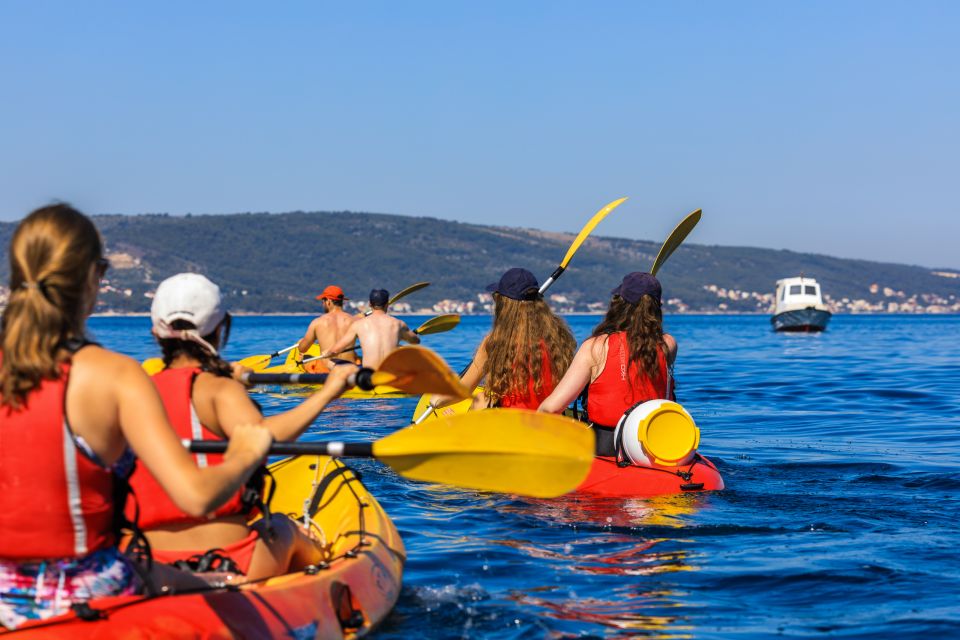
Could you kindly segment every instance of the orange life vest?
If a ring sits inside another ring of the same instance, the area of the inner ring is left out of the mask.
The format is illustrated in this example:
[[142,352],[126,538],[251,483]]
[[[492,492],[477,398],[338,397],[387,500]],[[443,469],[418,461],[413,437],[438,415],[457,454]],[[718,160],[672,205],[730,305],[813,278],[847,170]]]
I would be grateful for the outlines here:
[[18,409],[0,405],[0,558],[32,560],[77,557],[114,545],[114,473],[83,454],[83,442],[76,439],[66,419],[64,407],[70,364],[62,364],[62,375],[54,380],[44,380],[27,395],[25,403]]
[[587,414],[592,423],[613,428],[627,409],[640,402],[661,398],[671,399],[673,395],[668,366],[663,348],[658,349],[658,373],[654,379],[649,378],[637,361],[628,364],[629,358],[626,332],[618,332],[608,335],[606,360],[602,373],[588,386]]
[[[207,440],[223,440],[219,436],[202,425],[197,417],[192,401],[192,390],[194,379],[201,369],[187,367],[162,370],[151,377],[159,392],[171,424],[180,439]],[[149,471],[142,465],[138,465],[130,480],[139,506],[139,526],[145,530],[168,524],[202,522],[206,519],[192,517],[176,506]],[[244,490],[240,490],[208,518],[213,518],[246,513],[249,509],[242,499]],[[199,468],[221,464],[223,456],[219,454],[193,454]],[[134,512],[132,504],[128,503],[127,515],[132,518]]]

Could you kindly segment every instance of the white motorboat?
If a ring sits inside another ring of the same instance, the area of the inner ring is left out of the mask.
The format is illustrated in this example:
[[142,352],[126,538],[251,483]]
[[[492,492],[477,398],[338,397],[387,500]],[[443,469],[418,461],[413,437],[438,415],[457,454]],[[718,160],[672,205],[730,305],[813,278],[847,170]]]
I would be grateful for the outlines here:
[[825,329],[832,315],[823,301],[820,286],[813,278],[802,276],[777,280],[775,308],[771,321],[774,331],[819,332]]

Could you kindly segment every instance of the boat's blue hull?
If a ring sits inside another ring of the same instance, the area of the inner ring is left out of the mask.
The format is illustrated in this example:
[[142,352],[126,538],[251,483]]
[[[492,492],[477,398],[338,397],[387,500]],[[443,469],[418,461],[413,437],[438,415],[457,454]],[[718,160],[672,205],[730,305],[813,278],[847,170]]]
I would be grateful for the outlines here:
[[811,308],[788,311],[774,315],[771,319],[774,331],[816,332],[825,330],[832,314],[828,311]]

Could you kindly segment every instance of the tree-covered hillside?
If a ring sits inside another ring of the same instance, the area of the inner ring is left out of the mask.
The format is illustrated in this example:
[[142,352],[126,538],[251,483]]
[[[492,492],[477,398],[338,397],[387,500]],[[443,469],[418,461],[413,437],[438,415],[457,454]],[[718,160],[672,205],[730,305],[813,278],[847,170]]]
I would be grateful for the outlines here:
[[[440,300],[477,301],[477,295],[509,266],[525,266],[542,279],[554,270],[574,236],[526,229],[481,226],[427,218],[347,212],[296,212],[279,214],[255,213],[177,217],[164,215],[98,216],[94,219],[104,235],[113,266],[101,296],[103,309],[141,311],[149,309],[149,294],[163,278],[185,269],[205,273],[224,288],[231,309],[255,312],[311,311],[319,307],[313,297],[328,283],[340,284],[351,298],[362,300],[373,286],[395,291],[423,279],[433,284],[408,300],[415,307],[427,307]],[[949,307],[960,300],[960,279],[947,270],[940,274],[925,268],[764,249],[697,245],[695,230],[690,241],[677,251],[659,274],[673,311],[766,311],[776,279],[802,273],[818,279],[835,304],[859,299],[872,310],[908,310],[910,300],[923,307]],[[580,311],[604,303],[624,272],[649,269],[662,239],[651,241],[598,237],[589,239],[574,258],[568,271],[550,291],[559,306]],[[6,249],[14,223],[0,223],[0,243]],[[7,278],[8,260],[2,260],[3,280]],[[637,229],[637,236],[649,235],[642,229]]]

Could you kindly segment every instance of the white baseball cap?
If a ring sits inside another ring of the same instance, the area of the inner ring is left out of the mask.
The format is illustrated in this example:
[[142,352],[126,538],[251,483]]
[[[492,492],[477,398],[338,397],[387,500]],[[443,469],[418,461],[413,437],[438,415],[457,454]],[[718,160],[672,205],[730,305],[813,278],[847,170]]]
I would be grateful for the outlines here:
[[[165,280],[159,285],[151,306],[151,317],[154,333],[157,337],[182,339],[197,342],[216,355],[216,350],[201,337],[212,333],[223,320],[226,315],[219,287],[203,275],[192,273],[180,273]],[[181,330],[173,329],[171,325],[177,320],[183,320],[192,323],[197,329]]]

